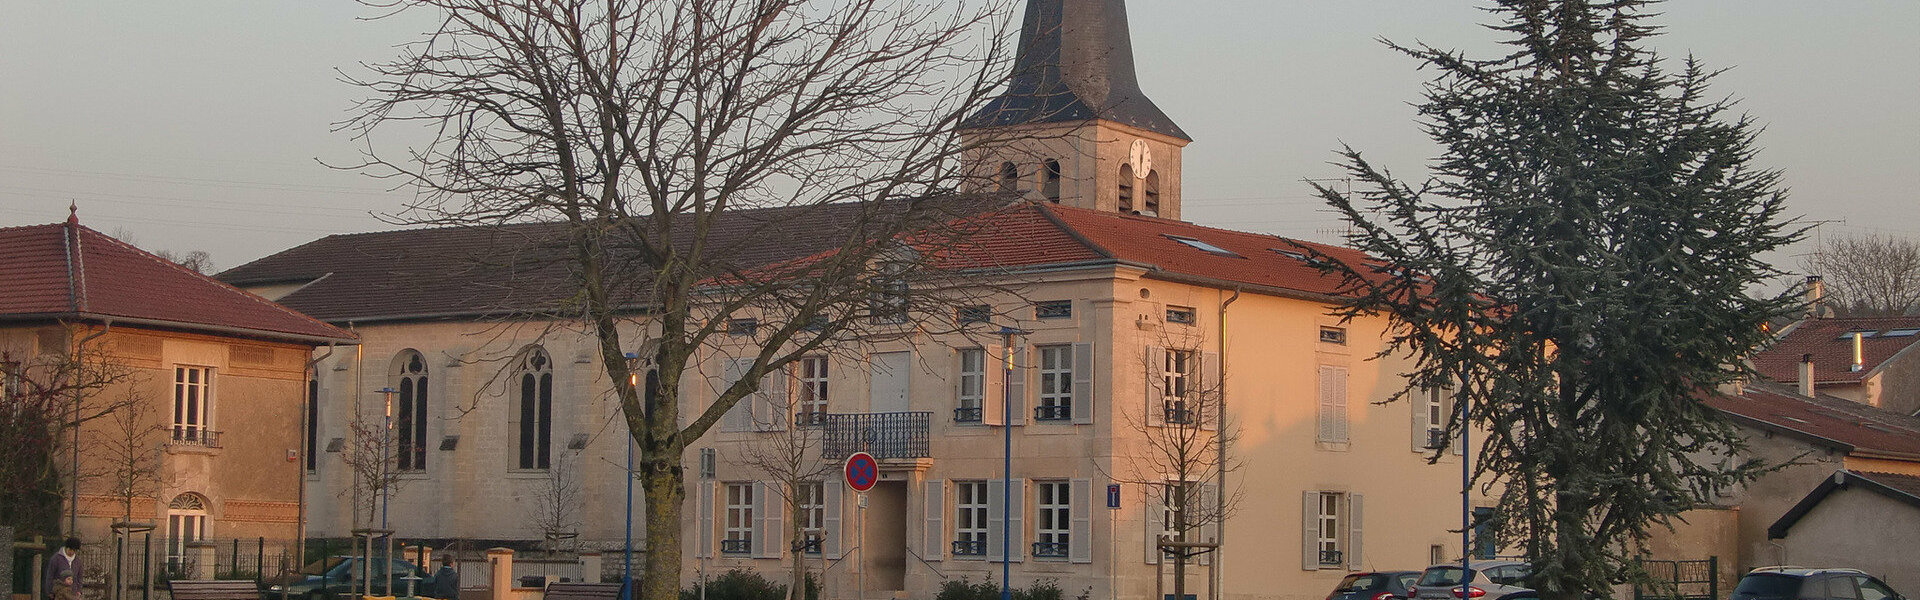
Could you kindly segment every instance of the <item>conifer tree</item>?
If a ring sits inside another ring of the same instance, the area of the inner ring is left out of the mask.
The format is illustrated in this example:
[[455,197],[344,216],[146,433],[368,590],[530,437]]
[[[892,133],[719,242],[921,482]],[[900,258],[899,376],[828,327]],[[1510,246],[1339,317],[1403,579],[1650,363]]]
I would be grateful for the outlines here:
[[1491,9],[1508,52],[1486,60],[1426,45],[1387,45],[1437,70],[1419,107],[1422,128],[1443,148],[1421,184],[1401,182],[1348,147],[1342,164],[1358,182],[1350,194],[1319,186],[1318,192],[1353,224],[1348,242],[1382,261],[1352,266],[1321,257],[1323,268],[1343,275],[1355,299],[1342,308],[1346,315],[1386,314],[1398,325],[1391,350],[1415,357],[1410,389],[1457,386],[1468,414],[1453,416],[1448,437],[1456,441],[1464,425],[1474,426],[1475,484],[1500,498],[1488,527],[1506,547],[1524,551],[1534,566],[1533,584],[1546,600],[1610,596],[1608,585],[1632,579],[1638,545],[1697,502],[1759,474],[1762,465],[1740,458],[1741,436],[1700,399],[1746,374],[1741,357],[1766,339],[1765,322],[1796,307],[1788,296],[1755,297],[1754,287],[1780,274],[1757,257],[1800,236],[1785,219],[1778,172],[1754,166],[1756,125],[1707,88],[1716,73],[1690,58],[1673,69],[1644,46],[1655,32],[1646,0],[1500,0]]

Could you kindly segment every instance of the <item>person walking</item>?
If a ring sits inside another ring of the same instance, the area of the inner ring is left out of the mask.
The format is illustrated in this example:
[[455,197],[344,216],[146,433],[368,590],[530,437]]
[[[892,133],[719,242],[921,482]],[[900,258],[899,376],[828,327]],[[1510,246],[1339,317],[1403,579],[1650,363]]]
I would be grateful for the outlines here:
[[454,557],[449,553],[441,556],[441,566],[433,575],[433,582],[430,596],[446,600],[457,600],[459,596],[460,585],[459,574],[454,568]]
[[61,548],[52,555],[45,565],[42,588],[51,600],[79,600],[81,564],[77,557],[82,545],[78,538],[68,537]]

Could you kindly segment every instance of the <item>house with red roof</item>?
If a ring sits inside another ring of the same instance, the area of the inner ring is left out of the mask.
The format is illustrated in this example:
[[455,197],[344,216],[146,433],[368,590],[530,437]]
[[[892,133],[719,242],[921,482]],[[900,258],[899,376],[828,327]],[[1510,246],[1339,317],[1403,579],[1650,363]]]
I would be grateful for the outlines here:
[[[193,542],[218,538],[267,538],[289,549],[302,535],[302,460],[312,452],[301,444],[314,349],[358,342],[354,334],[175,264],[82,225],[75,216],[62,223],[0,229],[0,373],[8,405],[18,409],[53,407],[81,415],[78,427],[56,426],[49,445],[63,501],[47,535],[70,534],[109,548],[115,522],[152,525],[155,558],[175,567],[194,563]],[[49,398],[62,381],[88,381],[78,390],[79,410],[63,391]]]
[[[1310,254],[1366,262],[1352,250],[1181,221],[1180,160],[1190,138],[1138,89],[1122,1],[1034,0],[1028,4],[1020,62],[1006,95],[967,121],[968,168],[983,176],[958,199],[882,201],[947,203],[971,236],[926,249],[943,262],[994,274],[971,305],[901,323],[898,330],[824,350],[769,378],[686,454],[685,575],[752,569],[779,580],[794,553],[810,555],[825,597],[932,597],[947,580],[997,581],[1006,565],[1017,587],[1045,581],[1099,598],[1158,598],[1175,574],[1168,547],[1188,554],[1187,593],[1202,597],[1276,597],[1294,590],[1326,591],[1355,569],[1414,569],[1459,557],[1460,457],[1438,450],[1453,403],[1440,389],[1387,403],[1408,386],[1403,358],[1375,359],[1389,339],[1384,317],[1335,318],[1342,282],[1317,270]],[[360,334],[360,349],[319,359],[317,439],[341,446],[350,416],[396,399],[404,485],[391,501],[392,521],[405,537],[539,541],[539,496],[572,465],[579,487],[581,547],[618,548],[623,533],[626,439],[614,399],[594,342],[577,324],[549,317],[568,297],[559,225],[531,223],[329,236],[220,274],[221,279]],[[706,242],[739,251],[741,273],[778,272],[836,248],[861,205],[742,209],[725,214]],[[861,449],[878,458],[876,486],[862,496],[831,475],[801,486],[792,512],[772,476],[751,466],[754,445],[795,430],[820,433],[819,459],[830,465]],[[696,414],[739,374],[732,356],[756,348],[752,318],[740,318],[684,381],[682,414]],[[341,460],[325,453],[309,474],[312,528],[318,535],[346,536],[356,521],[333,497],[352,485]],[[1231,431],[1233,466],[1177,474],[1153,439],[1215,440]],[[1211,518],[1179,523],[1177,504]],[[644,306],[635,306],[635,339],[643,326]],[[1023,331],[1010,339],[994,333],[1004,325]]]
[[1771,346],[1753,355],[1753,366],[1764,378],[1801,389],[1803,395],[1830,395],[1908,415],[1920,413],[1920,315],[1842,318],[1827,316],[1819,309],[1819,278],[1809,278],[1810,302],[1815,308],[1807,317],[1784,328]]

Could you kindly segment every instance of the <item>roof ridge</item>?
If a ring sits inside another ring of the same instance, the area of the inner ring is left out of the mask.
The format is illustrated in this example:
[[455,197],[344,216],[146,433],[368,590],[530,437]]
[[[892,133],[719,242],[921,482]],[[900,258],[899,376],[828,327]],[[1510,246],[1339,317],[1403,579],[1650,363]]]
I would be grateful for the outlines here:
[[[213,284],[219,288],[260,305],[329,330],[345,333],[350,337],[352,333],[257,295],[238,288],[207,275],[165,259],[118,239],[99,232],[83,225],[76,225],[79,231],[86,232],[121,248],[132,251],[135,255],[204,282]],[[285,333],[299,333],[289,331]]]

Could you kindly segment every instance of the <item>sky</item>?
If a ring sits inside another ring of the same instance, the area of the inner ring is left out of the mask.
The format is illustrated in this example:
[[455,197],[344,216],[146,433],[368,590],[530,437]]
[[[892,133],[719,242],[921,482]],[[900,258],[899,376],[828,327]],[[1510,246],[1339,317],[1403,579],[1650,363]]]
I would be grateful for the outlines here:
[[[399,228],[379,215],[395,212],[411,195],[385,182],[328,166],[350,163],[358,154],[355,140],[334,128],[364,92],[340,81],[341,72],[396,55],[396,45],[419,39],[433,24],[422,15],[368,21],[380,12],[346,0],[0,0],[0,223],[0,227],[56,222],[77,202],[82,223],[154,250],[205,250],[221,270],[331,234]],[[1402,177],[1418,179],[1437,148],[1417,130],[1413,106],[1431,73],[1378,41],[1421,42],[1487,56],[1495,49],[1483,3],[1463,0],[1133,0],[1128,7],[1142,88],[1196,140],[1184,153],[1184,218],[1199,224],[1336,242],[1343,224],[1312,196],[1306,180],[1340,178],[1333,152],[1348,144]],[[1920,238],[1920,193],[1911,183],[1920,161],[1920,1],[1673,0],[1658,6],[1666,33],[1651,43],[1666,58],[1697,57],[1710,67],[1727,68],[1712,91],[1741,99],[1740,107],[1764,126],[1758,165],[1783,170],[1791,214],[1820,225],[1819,235],[1884,234]],[[1791,268],[1792,253],[1773,259]]]

